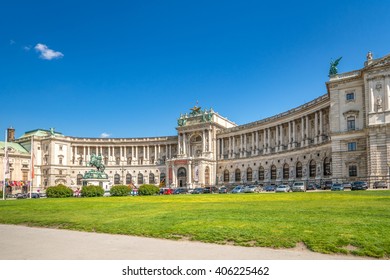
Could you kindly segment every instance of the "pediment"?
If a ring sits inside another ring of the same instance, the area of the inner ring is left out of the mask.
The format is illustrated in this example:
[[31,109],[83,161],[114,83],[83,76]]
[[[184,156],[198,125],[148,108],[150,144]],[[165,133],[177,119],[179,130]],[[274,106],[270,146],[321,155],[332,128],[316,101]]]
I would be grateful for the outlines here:
[[384,57],[376,60],[374,60],[370,63],[366,62],[368,65],[363,69],[366,70],[372,70],[376,68],[389,67],[390,67],[390,55],[388,55]]

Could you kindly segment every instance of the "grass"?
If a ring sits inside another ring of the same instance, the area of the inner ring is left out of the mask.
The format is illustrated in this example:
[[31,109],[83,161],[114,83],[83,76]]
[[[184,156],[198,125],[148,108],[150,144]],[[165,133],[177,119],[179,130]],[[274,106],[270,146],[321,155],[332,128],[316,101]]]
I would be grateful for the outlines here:
[[337,253],[384,258],[390,258],[390,191],[359,191],[357,192],[328,192],[265,194],[154,196],[150,197],[122,197],[19,200],[0,201],[0,223],[68,229],[83,231],[154,237],[172,239],[185,239],[222,244],[233,244],[241,246],[255,246],[279,248],[291,248],[302,242],[312,251],[324,253]]

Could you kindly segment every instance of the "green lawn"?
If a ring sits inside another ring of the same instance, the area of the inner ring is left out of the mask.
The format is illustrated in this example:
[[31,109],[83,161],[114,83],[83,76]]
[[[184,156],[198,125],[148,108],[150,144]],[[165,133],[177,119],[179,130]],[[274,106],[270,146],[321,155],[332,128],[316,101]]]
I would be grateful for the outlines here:
[[137,197],[123,197],[50,199],[16,200],[0,201],[0,223],[59,228],[87,231],[177,239],[185,239],[222,244],[233,244],[243,246],[256,246],[280,248],[291,248],[301,241],[312,251],[327,253],[338,253],[385,258],[390,258],[390,191],[359,191],[357,192],[327,192],[264,194],[192,195]]

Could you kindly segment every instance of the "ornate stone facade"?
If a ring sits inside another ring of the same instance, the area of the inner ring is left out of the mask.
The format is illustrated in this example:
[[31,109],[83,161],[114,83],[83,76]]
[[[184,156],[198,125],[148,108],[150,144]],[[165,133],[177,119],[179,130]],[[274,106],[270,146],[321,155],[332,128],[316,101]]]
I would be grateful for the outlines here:
[[350,181],[362,179],[370,182],[376,180],[389,180],[390,139],[390,55],[374,60],[371,54],[367,58],[363,68],[352,72],[331,75],[326,85],[328,90],[326,94],[296,108],[269,118],[238,126],[213,110],[204,110],[196,105],[188,114],[183,114],[178,118],[177,135],[168,137],[107,139],[103,138],[84,138],[65,136],[52,130],[36,130],[27,132],[20,138],[14,141],[30,151],[29,144],[34,137],[35,171],[34,186],[41,188],[62,183],[75,188],[81,185],[81,177],[90,169],[86,165],[92,154],[102,154],[111,185],[133,183],[137,185],[144,183],[158,184],[162,181],[172,187],[185,186],[191,188],[208,185],[237,184],[275,184],[304,180],[320,183],[327,180]]

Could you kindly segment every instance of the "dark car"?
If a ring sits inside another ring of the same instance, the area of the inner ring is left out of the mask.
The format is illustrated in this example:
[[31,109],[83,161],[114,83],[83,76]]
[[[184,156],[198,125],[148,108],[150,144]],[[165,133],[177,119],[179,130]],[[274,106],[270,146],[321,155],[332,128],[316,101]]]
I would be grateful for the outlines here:
[[317,190],[318,188],[316,184],[311,183],[311,184],[308,185],[306,189],[307,190]]
[[339,183],[334,183],[331,188],[331,191],[344,191],[344,189],[343,184]]
[[186,194],[188,193],[188,189],[184,188],[178,188],[174,190],[173,194]]
[[202,189],[204,188],[196,188],[190,193],[195,194],[202,194],[204,190]]
[[343,182],[345,183],[342,183],[343,188],[346,189],[351,189],[352,188],[352,184],[348,182]]
[[27,194],[25,193],[18,193],[17,195],[16,193],[16,198],[19,199],[23,199],[27,198]]
[[218,192],[221,194],[228,193],[228,191],[227,187],[221,187]]
[[275,186],[271,185],[267,186],[265,186],[264,189],[264,191],[269,192],[275,191]]
[[332,185],[333,185],[332,181],[325,181],[322,187],[323,190],[331,189]]
[[353,183],[351,189],[352,190],[367,190],[368,187],[366,182],[362,181],[357,181]]
[[374,183],[373,187],[374,189],[381,188],[388,188],[388,186],[386,182],[382,181],[377,181],[375,182]]
[[218,192],[218,188],[214,186],[207,186],[209,187],[205,187],[203,190],[203,193],[216,193]]

